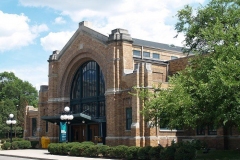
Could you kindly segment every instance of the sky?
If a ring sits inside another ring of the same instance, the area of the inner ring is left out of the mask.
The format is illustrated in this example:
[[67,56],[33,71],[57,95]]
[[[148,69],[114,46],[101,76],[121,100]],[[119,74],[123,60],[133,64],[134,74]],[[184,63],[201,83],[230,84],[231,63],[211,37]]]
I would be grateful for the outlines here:
[[127,29],[133,38],[135,38],[179,46],[183,45],[184,36],[181,35],[177,38],[173,38],[176,34],[174,27],[177,21],[176,15],[178,10],[182,9],[186,5],[197,6],[204,5],[207,0],[0,0],[0,73],[5,71],[14,73],[19,78],[30,83],[39,91],[40,85],[48,85],[48,64],[47,60],[54,50],[61,50],[78,28],[79,22],[86,21],[91,22],[93,29],[103,34],[108,36],[113,29],[120,28]]

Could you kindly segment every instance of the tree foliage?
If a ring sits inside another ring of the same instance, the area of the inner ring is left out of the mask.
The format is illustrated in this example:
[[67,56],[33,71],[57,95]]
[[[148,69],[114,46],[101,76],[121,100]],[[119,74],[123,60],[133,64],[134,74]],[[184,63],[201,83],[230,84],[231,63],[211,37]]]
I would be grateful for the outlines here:
[[[157,125],[158,123],[166,125],[172,128],[176,127],[189,126],[193,128],[201,125],[228,126],[240,126],[240,53],[239,45],[240,39],[240,1],[216,0],[212,0],[208,5],[200,7],[194,12],[192,7],[188,6],[178,12],[177,16],[179,21],[176,25],[176,30],[180,33],[184,33],[186,47],[185,52],[197,54],[194,57],[189,59],[189,65],[182,71],[170,78],[169,83],[169,88],[165,90],[155,88],[154,91],[144,90],[140,90],[139,94],[141,99],[144,100],[144,108],[142,112],[147,120],[153,121]],[[148,98],[148,101],[142,97]]]
[[6,125],[6,121],[10,113],[14,114],[17,121],[17,125],[14,125],[14,129],[18,130],[23,129],[24,125],[24,113],[26,105],[31,105],[35,107],[37,107],[38,99],[38,95],[37,91],[29,82],[25,81],[23,81],[14,75],[14,73],[10,72],[2,72],[4,73],[0,73],[0,133],[5,133],[9,131],[9,127]]

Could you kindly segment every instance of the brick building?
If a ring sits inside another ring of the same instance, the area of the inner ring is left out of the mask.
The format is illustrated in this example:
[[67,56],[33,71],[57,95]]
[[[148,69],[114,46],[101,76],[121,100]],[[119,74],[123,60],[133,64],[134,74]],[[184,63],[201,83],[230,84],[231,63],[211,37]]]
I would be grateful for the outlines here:
[[[169,130],[165,128],[158,129],[149,125],[140,113],[142,106],[138,97],[129,94],[134,86],[142,86],[151,88],[153,86],[162,83],[162,87],[167,87],[167,82],[168,76],[184,68],[187,64],[187,60],[186,55],[182,53],[181,48],[173,45],[158,43],[132,38],[128,31],[123,29],[114,29],[108,37],[94,30],[90,27],[88,22],[81,22],[77,30],[61,51],[54,51],[49,58],[49,82],[48,86],[41,86],[39,93],[39,102],[37,118],[37,130],[36,137],[48,136],[53,141],[59,141],[59,129],[60,115],[65,106],[69,106],[74,116],[74,118],[68,126],[68,137],[69,141],[94,141],[95,136],[101,137],[103,143],[109,145],[119,145],[119,144],[140,146],[161,144],[162,146],[170,145],[172,140],[179,141],[186,139],[198,138],[213,141],[213,147],[217,148],[216,145],[223,146],[214,141],[222,142],[222,137],[216,135],[221,134],[222,130],[217,131],[215,130],[197,131]],[[25,125],[29,125],[28,121]]]

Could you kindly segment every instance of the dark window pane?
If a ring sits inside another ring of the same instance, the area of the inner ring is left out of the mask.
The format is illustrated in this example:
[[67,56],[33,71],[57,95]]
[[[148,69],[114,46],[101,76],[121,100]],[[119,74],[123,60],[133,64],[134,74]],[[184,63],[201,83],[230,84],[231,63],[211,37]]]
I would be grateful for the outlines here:
[[175,56],[171,56],[171,60],[177,59],[179,58]]
[[132,108],[126,108],[126,130],[131,130],[132,118]]
[[150,56],[150,52],[143,52],[143,57],[145,57],[149,58]]
[[135,50],[133,50],[133,56],[141,56],[141,51]]
[[153,53],[153,58],[156,59],[160,59],[160,55],[156,53]]
[[32,136],[36,136],[36,133],[37,129],[36,131],[37,127],[37,119],[36,118],[32,118]]
[[205,127],[203,126],[199,126],[201,127],[197,127],[197,135],[205,135]]
[[208,134],[211,135],[217,135],[217,129],[213,126],[208,126]]
[[79,113],[84,112],[84,114],[87,114],[94,117],[105,116],[105,84],[103,74],[98,64],[94,61],[88,61],[81,66],[76,74],[72,83],[71,94],[71,101],[70,99],[71,106],[71,110],[75,113]]

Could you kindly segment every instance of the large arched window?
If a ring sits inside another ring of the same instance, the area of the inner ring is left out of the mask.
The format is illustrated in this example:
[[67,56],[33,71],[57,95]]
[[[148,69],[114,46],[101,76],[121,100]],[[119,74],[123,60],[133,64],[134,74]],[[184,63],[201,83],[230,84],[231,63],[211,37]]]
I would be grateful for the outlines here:
[[101,70],[98,64],[94,61],[89,61],[85,63],[78,69],[78,70],[75,75],[72,83],[71,94],[71,101],[70,99],[71,106],[71,110],[75,113],[83,113],[93,117],[105,117],[105,97],[104,95],[105,91],[105,87],[104,78]]

